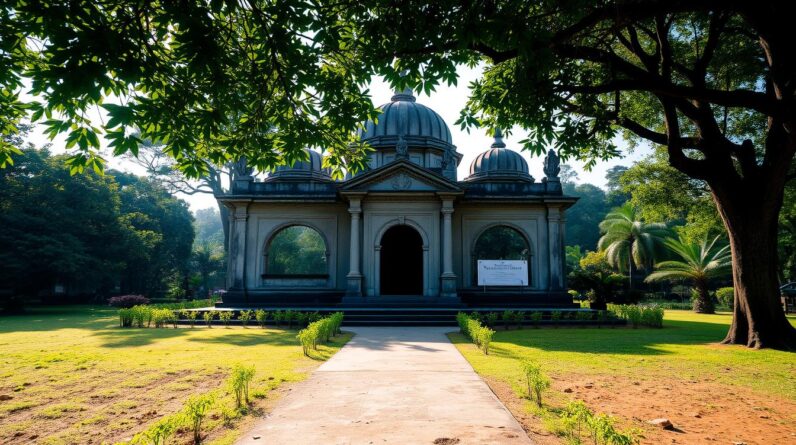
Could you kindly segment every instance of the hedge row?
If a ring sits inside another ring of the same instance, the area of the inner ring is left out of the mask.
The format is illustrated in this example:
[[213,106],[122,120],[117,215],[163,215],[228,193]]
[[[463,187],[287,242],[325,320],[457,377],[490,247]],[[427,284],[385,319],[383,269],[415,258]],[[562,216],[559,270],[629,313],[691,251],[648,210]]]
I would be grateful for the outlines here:
[[459,312],[456,317],[461,333],[470,339],[475,345],[481,349],[484,354],[488,355],[490,344],[495,331],[487,327],[482,325],[480,321],[464,313]]
[[322,342],[324,343],[329,342],[330,338],[340,333],[340,326],[342,325],[344,314],[341,312],[337,312],[319,320],[312,322],[304,329],[300,330],[297,336],[302,346],[304,355],[309,356],[311,350],[317,350],[317,345]]
[[609,305],[609,310],[617,316],[628,321],[634,329],[641,325],[659,328],[663,328],[664,309],[656,305],[649,306],[627,305]]
[[129,308],[119,309],[118,313],[121,327],[139,327],[137,328],[152,327],[161,328],[171,323],[176,329],[178,317],[172,309],[165,309],[142,305]]

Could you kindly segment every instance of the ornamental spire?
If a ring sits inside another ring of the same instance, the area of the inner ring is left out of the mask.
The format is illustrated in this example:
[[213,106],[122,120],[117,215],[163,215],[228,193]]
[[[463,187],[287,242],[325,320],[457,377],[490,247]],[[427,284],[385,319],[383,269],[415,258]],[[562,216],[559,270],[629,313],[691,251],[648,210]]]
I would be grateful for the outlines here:
[[[402,91],[394,90],[394,94],[391,99],[392,102],[401,101],[406,101],[415,102],[416,99],[411,88],[407,86]],[[408,70],[405,70],[400,73],[400,77],[404,78],[408,76]]]
[[502,131],[500,127],[496,127],[494,131],[494,141],[492,145],[491,144],[491,148],[504,148],[507,146],[506,145],[503,141],[503,136]]

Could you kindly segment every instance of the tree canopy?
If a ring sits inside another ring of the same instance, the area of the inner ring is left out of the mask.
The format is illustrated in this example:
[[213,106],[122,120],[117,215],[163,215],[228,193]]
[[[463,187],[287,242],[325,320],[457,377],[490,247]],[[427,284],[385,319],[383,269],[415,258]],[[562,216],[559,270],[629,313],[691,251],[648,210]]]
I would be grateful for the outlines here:
[[[0,133],[11,134],[26,115],[43,124],[51,136],[66,132],[71,155],[66,161],[75,172],[87,167],[100,170],[105,162],[97,151],[103,136],[116,155],[135,151],[143,138],[162,144],[184,172],[195,177],[205,172],[207,159],[220,166],[245,156],[252,165],[263,168],[302,157],[306,146],[320,146],[327,150],[332,164],[364,165],[363,149],[357,150],[353,130],[376,112],[364,87],[370,79],[352,24],[340,14],[358,14],[365,10],[354,3],[336,5],[295,0],[276,1],[144,2],[102,0],[66,3],[48,0],[33,2],[6,2],[0,8]],[[18,150],[4,142],[0,146],[0,165],[7,165]],[[93,121],[90,114],[101,109],[105,117],[101,124]],[[24,88],[33,98],[20,94]]]
[[[50,134],[67,133],[67,145],[75,150],[68,161],[74,172],[103,166],[96,152],[101,130],[116,154],[136,150],[140,136],[163,144],[184,172],[197,177],[204,172],[207,158],[218,166],[243,156],[258,168],[303,156],[305,147],[319,146],[327,151],[327,165],[362,168],[368,150],[357,142],[352,130],[376,113],[364,88],[374,72],[395,85],[429,91],[441,82],[456,83],[458,65],[484,65],[483,76],[471,84],[471,94],[458,122],[464,127],[521,128],[530,134],[522,146],[536,155],[555,147],[563,159],[576,158],[589,164],[618,155],[615,137],[664,145],[670,165],[688,177],[706,181],[728,234],[732,252],[735,289],[734,321],[726,342],[796,348],[796,332],[778,306],[777,235],[785,185],[793,176],[796,147],[796,40],[787,2],[634,0],[504,1],[479,2],[400,0],[389,2],[344,0],[335,2],[278,1],[134,2],[103,0],[67,3],[51,1],[6,3],[0,12],[0,132],[10,135],[26,114],[46,125]],[[86,114],[101,105],[108,114],[100,130]],[[11,144],[1,144],[0,165],[10,163]],[[21,98],[19,91],[29,81],[34,99]]]
[[185,203],[170,196],[165,190],[142,178],[113,172],[103,176],[95,174],[71,175],[64,165],[65,156],[53,156],[45,149],[25,148],[13,167],[0,170],[0,228],[0,263],[0,282],[11,294],[37,297],[62,293],[69,297],[92,297],[121,292],[138,293],[157,296],[173,282],[182,288],[190,256],[193,239],[192,218]]

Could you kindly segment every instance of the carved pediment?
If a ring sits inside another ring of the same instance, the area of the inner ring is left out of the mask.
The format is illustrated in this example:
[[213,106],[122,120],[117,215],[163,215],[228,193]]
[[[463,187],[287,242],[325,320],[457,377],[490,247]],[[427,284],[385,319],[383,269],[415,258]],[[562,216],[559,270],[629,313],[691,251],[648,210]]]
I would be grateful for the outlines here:
[[347,181],[341,189],[351,191],[398,192],[456,192],[461,190],[458,185],[435,173],[428,171],[405,160],[399,160],[382,167],[373,170]]

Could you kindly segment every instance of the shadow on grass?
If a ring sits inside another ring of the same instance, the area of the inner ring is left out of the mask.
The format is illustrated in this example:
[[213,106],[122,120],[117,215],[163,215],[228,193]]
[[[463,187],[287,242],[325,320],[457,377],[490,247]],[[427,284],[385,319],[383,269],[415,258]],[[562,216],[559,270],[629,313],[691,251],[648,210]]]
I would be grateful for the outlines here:
[[[627,327],[615,328],[557,328],[548,327],[537,329],[528,329],[501,331],[495,333],[490,350],[490,355],[509,358],[517,358],[510,348],[503,347],[501,343],[549,351],[602,354],[637,355],[663,355],[671,353],[658,347],[665,344],[682,345],[705,345],[720,342],[726,335],[728,326],[722,323],[670,320],[666,320],[664,327],[659,329],[640,327],[636,329]],[[460,334],[449,336],[454,343],[468,343]]]

